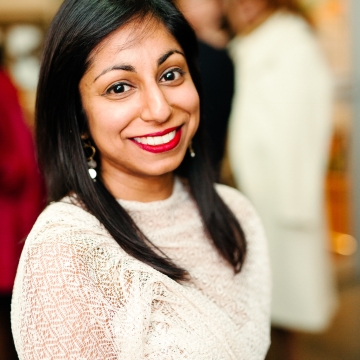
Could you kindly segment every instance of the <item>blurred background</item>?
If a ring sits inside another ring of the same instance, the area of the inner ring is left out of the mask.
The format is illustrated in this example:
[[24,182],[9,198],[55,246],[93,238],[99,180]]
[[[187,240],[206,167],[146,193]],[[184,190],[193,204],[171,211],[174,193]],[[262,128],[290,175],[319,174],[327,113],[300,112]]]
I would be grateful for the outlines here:
[[[360,24],[356,18],[360,18],[360,0],[302,0],[302,5],[315,24],[316,35],[335,79],[335,98],[332,117],[333,129],[327,175],[325,180],[326,194],[326,204],[330,234],[328,247],[335,272],[336,284],[339,296],[339,305],[329,327],[320,333],[309,333],[296,330],[292,339],[293,359],[312,360],[360,360],[360,251],[357,246],[360,235],[360,166],[358,159],[360,152],[360,39]],[[0,0],[0,44],[3,54],[3,66],[17,90],[24,121],[29,131],[33,132],[35,96],[40,63],[41,51],[47,28],[62,0]],[[4,326],[8,320],[8,292],[1,295],[0,324],[0,360],[16,359],[13,350],[8,326]],[[221,181],[233,185],[232,174],[226,155],[221,165]],[[272,359],[287,360],[276,347],[282,345],[274,339],[272,347]],[[6,138],[6,133],[2,133],[0,138]]]

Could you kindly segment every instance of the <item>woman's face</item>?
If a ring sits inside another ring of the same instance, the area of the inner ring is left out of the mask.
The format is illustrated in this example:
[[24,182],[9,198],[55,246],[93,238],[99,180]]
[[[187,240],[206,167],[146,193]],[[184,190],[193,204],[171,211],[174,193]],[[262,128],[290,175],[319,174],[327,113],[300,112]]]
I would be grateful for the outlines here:
[[161,23],[154,21],[151,27],[145,24],[132,23],[120,28],[104,40],[90,56],[91,65],[81,80],[79,87],[83,108],[87,117],[90,134],[100,155],[102,176],[106,184],[108,178],[117,178],[123,181],[130,175],[138,177],[161,176],[170,173],[179,166],[185,155],[190,141],[196,132],[199,122],[199,97],[189,72],[188,66],[182,49],[178,43]]

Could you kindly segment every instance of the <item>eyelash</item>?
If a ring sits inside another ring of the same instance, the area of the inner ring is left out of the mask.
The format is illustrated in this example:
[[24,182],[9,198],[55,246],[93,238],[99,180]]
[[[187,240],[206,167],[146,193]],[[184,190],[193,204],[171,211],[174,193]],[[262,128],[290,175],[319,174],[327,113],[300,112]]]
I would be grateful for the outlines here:
[[167,74],[172,73],[177,73],[181,75],[179,76],[184,76],[185,74],[185,72],[180,68],[174,68],[170,70],[165,72],[161,77],[160,80],[164,78]]
[[[105,93],[106,95],[111,94],[114,89],[119,86],[129,86],[127,87],[132,88],[132,86],[128,84],[123,82],[118,82],[120,83],[116,83],[111,86],[107,89]],[[122,91],[124,92],[120,92],[123,93],[127,91]]]
[[[127,86],[130,88],[132,88],[132,86],[127,83],[121,82],[114,84],[107,89],[105,93],[107,95],[111,94],[116,87],[121,86]],[[180,68],[174,68],[170,70],[165,72],[161,77],[160,80],[164,78],[167,74],[173,73],[177,73],[181,76],[185,76],[185,72]],[[123,91],[120,93],[124,93],[126,92],[130,90],[127,90],[127,91]],[[169,81],[174,81],[178,79],[173,79],[175,80],[171,80]]]

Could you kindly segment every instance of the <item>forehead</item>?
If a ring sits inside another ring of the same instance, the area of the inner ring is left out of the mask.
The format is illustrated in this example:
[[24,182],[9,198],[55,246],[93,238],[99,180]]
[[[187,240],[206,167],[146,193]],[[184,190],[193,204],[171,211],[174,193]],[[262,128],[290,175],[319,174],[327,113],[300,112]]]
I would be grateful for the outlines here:
[[[100,55],[106,53],[112,53],[117,54],[126,50],[129,50],[146,45],[147,42],[156,43],[160,46],[168,44],[174,45],[181,49],[181,47],[178,42],[162,22],[154,18],[147,17],[140,20],[134,20],[122,26],[103,39],[100,43],[89,55],[90,64]],[[156,51],[158,47],[154,47],[153,50]]]

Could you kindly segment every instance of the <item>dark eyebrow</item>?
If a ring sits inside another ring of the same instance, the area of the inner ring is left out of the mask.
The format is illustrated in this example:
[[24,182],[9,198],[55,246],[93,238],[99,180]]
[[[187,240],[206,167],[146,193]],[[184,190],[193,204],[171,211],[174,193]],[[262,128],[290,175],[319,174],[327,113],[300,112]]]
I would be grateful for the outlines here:
[[122,70],[132,72],[136,72],[135,68],[131,65],[128,65],[125,64],[121,65],[115,65],[104,70],[94,79],[94,82],[101,76],[111,71],[116,70]]
[[168,52],[161,56],[158,60],[158,64],[159,66],[165,62],[170,56],[176,53],[181,55],[185,57],[184,53],[181,52],[181,51],[175,49],[168,51]]
[[[94,82],[100,77],[105,74],[111,71],[116,70],[122,70],[132,72],[136,72],[135,68],[131,65],[124,64],[122,65],[115,65],[105,69],[94,79]],[[158,66],[159,66],[165,62],[170,56],[176,53],[181,55],[185,57],[184,53],[178,50],[174,49],[167,52],[158,59]]]

